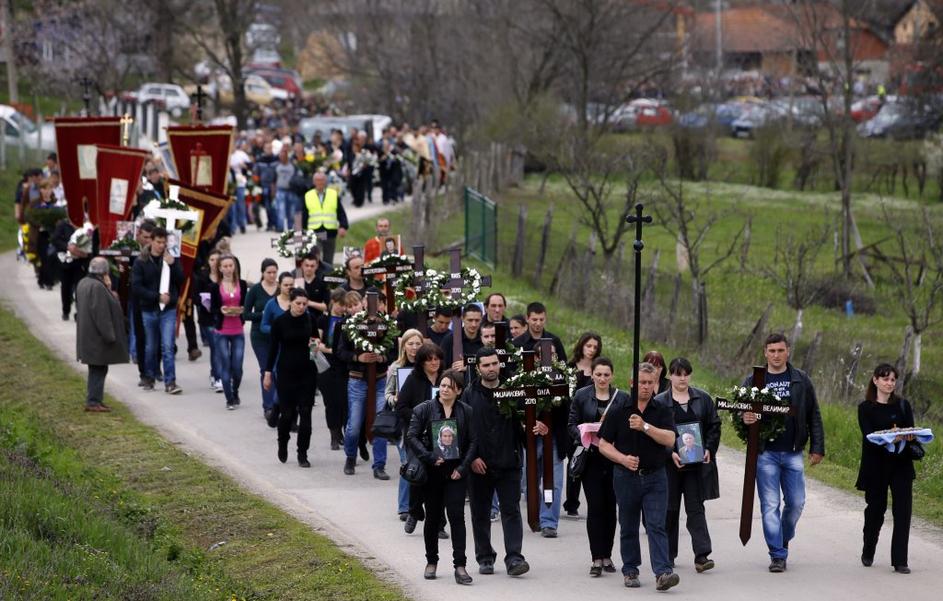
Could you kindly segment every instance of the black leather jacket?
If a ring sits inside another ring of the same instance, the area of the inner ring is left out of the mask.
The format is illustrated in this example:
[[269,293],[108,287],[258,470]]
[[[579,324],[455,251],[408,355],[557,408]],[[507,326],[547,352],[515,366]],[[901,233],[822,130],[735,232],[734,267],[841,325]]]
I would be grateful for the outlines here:
[[473,409],[473,428],[478,444],[475,455],[484,461],[488,470],[503,469],[507,470],[520,469],[522,465],[522,442],[524,438],[523,428],[519,419],[506,417],[501,414],[492,398],[492,390],[484,387],[480,381],[475,381],[465,389],[461,400]]
[[[433,453],[433,444],[431,432],[431,426],[433,421],[446,419],[443,407],[437,398],[420,404],[413,410],[410,423],[406,435],[406,443],[415,456],[429,466],[434,465],[436,458]],[[464,477],[469,473],[470,464],[477,457],[477,439],[475,429],[472,423],[473,410],[470,406],[458,400],[454,403],[451,419],[456,420],[459,434],[460,455],[458,464],[455,469]]]
[[[795,421],[795,439],[793,443],[793,451],[798,452],[804,449],[805,445],[811,438],[810,453],[825,455],[825,445],[824,428],[814,386],[806,373],[787,362],[787,369],[790,374],[790,405],[796,408],[796,415],[786,417]],[[744,379],[742,386],[749,388],[753,386],[751,375]],[[764,451],[764,442],[760,441],[760,452]]]

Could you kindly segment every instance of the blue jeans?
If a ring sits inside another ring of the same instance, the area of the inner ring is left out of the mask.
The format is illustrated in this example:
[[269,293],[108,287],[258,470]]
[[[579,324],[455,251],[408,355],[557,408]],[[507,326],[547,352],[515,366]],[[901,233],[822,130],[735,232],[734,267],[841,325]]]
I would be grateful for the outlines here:
[[[564,468],[563,463],[558,457],[554,448],[552,448],[554,481],[553,490],[553,502],[549,507],[541,498],[539,519],[541,528],[558,528],[562,497]],[[543,437],[538,437],[536,441],[537,447],[537,473],[538,495],[542,497],[543,493],[542,479],[543,475]],[[522,489],[526,495],[526,470],[524,468],[522,478]]]
[[276,226],[277,231],[292,230],[294,227],[294,216],[298,209],[298,197],[291,190],[283,189],[276,190],[277,221]]
[[228,215],[231,233],[235,233],[238,230],[245,230],[247,223],[247,218],[245,198],[246,198],[246,189],[244,186],[236,187],[236,197],[235,201],[231,206]]
[[[346,426],[344,438],[344,446],[346,457],[353,458],[357,455],[360,432],[364,424],[365,406],[367,391],[367,383],[364,379],[348,378],[348,420]],[[387,452],[387,442],[385,438],[379,437],[374,437],[372,445],[373,449],[373,462],[372,466],[373,470],[385,468]],[[386,378],[377,378],[375,400],[376,412],[381,411],[385,405],[384,393]]]
[[623,575],[638,574],[641,563],[641,555],[639,538],[640,514],[644,510],[651,565],[656,576],[672,572],[669,557],[667,532],[665,528],[668,498],[667,477],[664,468],[644,476],[616,465],[614,469],[613,482],[618,508],[620,531],[620,548]]
[[[410,484],[400,476],[398,492],[398,513],[404,513],[409,511],[409,490]],[[397,446],[401,464],[405,464],[407,461],[407,453],[405,445],[405,439]]]
[[238,390],[242,380],[245,338],[243,333],[231,335],[218,333],[214,334],[216,338],[216,356],[220,379],[222,380],[225,397],[228,403],[234,401],[238,396]]
[[[269,340],[261,340],[257,337],[250,337],[251,345],[258,362],[260,371],[260,386],[263,379],[270,346]],[[262,403],[264,411],[272,409],[277,403],[277,397],[276,386],[272,385],[267,392],[262,386]]]
[[210,375],[214,380],[221,379],[218,365],[216,345],[217,334],[215,328],[207,326],[200,326],[200,333],[203,344],[209,348],[210,356]]
[[176,321],[176,306],[168,306],[162,311],[142,311],[142,317],[145,333],[145,372],[148,378],[155,379],[157,370],[158,344],[162,358],[164,383],[169,384],[175,381],[175,373],[174,352]]
[[[803,452],[787,452],[765,451],[757,456],[757,490],[761,507],[764,536],[772,559],[785,559],[789,555],[786,546],[795,534],[796,526],[803,509],[805,501]],[[780,511],[780,501],[784,502]]]

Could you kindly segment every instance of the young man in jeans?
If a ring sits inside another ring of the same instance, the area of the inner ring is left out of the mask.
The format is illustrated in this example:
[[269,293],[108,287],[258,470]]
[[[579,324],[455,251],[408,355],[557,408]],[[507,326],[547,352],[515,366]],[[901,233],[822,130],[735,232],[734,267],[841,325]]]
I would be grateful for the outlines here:
[[[163,362],[163,374],[166,393],[179,394],[183,391],[175,382],[174,348],[176,319],[178,298],[184,279],[180,264],[167,250],[167,230],[159,227],[153,230],[150,243],[135,262],[132,272],[132,291],[135,301],[141,312],[145,338],[145,376],[142,388],[153,391],[157,372],[157,350],[159,346]],[[161,292],[161,275],[165,263],[169,269],[169,287],[167,292]]]
[[[795,536],[796,527],[805,502],[803,449],[810,440],[810,464],[814,466],[821,462],[825,454],[824,429],[814,387],[807,374],[788,363],[790,347],[785,335],[775,333],[765,340],[764,353],[767,361],[765,385],[770,391],[797,409],[794,415],[785,417],[785,430],[771,441],[761,441],[757,463],[757,489],[761,507],[763,529],[771,560],[768,571],[778,573],[786,571],[789,541]],[[746,411],[742,416],[744,424],[756,423],[756,415]],[[750,389],[753,385],[751,376],[745,379],[742,385]]]

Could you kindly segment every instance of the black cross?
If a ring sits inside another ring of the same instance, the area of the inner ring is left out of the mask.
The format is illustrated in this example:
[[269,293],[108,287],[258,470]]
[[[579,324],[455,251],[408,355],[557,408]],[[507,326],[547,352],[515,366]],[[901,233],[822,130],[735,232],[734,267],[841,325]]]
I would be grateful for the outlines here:
[[[383,337],[388,328],[385,322],[378,318],[378,292],[369,290],[366,294],[367,308],[367,323],[359,325],[358,329],[366,339],[374,343]],[[372,428],[376,414],[376,405],[377,363],[367,363],[367,394],[365,404],[365,430],[368,440],[372,443],[373,439]]]
[[636,225],[636,236],[633,246],[635,253],[635,288],[633,344],[633,362],[632,395],[633,403],[637,403],[638,395],[638,374],[640,347],[641,288],[642,252],[644,245],[642,238],[642,226],[646,223],[650,224],[653,220],[651,216],[643,215],[643,205],[640,203],[635,206],[635,214],[626,216],[626,222]]
[[[449,248],[450,258],[450,279],[445,283],[453,300],[459,299],[465,286],[465,282],[461,274],[461,260],[462,250],[458,247]],[[463,359],[463,340],[464,334],[461,317],[462,318],[462,307],[454,309],[452,319],[453,351],[453,362]],[[490,274],[489,276],[482,276],[482,286],[490,287],[492,282]]]
[[82,99],[85,106],[86,117],[91,114],[90,108],[91,102],[91,93],[90,88],[95,82],[84,76],[79,80],[79,84],[83,87]]
[[196,101],[196,120],[202,123],[203,119],[204,102],[209,97],[203,90],[202,85],[197,85],[196,92],[190,96]]

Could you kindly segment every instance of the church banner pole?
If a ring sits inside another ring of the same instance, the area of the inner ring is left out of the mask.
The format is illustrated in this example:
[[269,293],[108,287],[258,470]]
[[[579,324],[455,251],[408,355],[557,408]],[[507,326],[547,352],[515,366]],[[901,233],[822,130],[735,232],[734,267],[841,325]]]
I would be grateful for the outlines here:
[[636,237],[633,245],[635,256],[635,279],[634,304],[633,351],[632,389],[632,397],[633,403],[637,403],[638,395],[638,373],[640,349],[641,280],[642,262],[642,253],[644,246],[642,239],[642,227],[644,223],[652,223],[652,216],[643,216],[643,205],[640,203],[635,205],[635,214],[626,216],[627,222],[636,226]]

